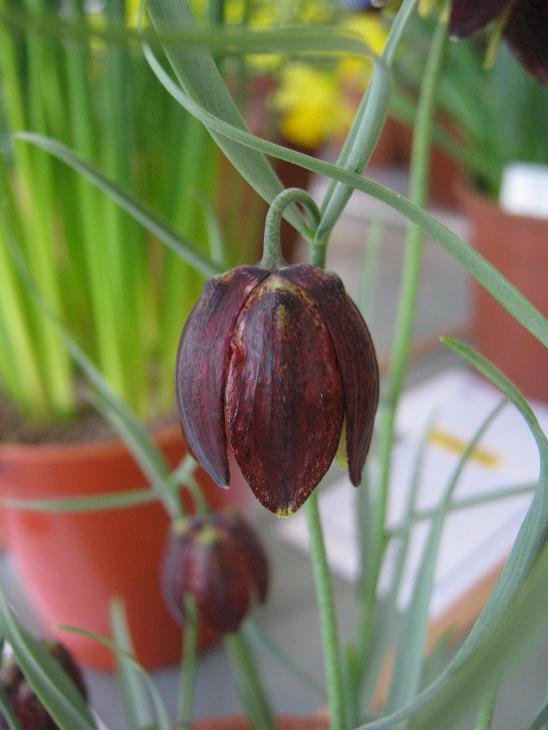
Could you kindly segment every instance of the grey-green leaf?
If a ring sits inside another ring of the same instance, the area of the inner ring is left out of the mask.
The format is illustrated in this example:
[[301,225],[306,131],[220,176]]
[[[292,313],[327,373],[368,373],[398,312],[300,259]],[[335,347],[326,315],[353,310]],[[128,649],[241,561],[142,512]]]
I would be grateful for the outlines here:
[[9,643],[20,668],[42,704],[62,730],[96,730],[96,725],[82,695],[57,662],[44,647],[23,628],[9,607],[4,592],[0,588],[0,631]]

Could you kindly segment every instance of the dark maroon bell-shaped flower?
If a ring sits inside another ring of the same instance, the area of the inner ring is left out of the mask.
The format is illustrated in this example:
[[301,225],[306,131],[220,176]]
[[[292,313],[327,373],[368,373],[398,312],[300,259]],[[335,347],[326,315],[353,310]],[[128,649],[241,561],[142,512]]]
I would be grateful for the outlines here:
[[[58,730],[58,726],[41,703],[15,661],[12,657],[0,668],[0,687],[4,692],[23,730]],[[87,699],[87,692],[80,669],[69,651],[60,642],[48,642],[43,645],[59,663],[78,689],[84,698]],[[0,715],[0,730],[8,729],[8,725],[6,720]]]
[[227,508],[214,513],[185,520],[172,529],[166,554],[163,573],[163,592],[168,608],[177,622],[184,626],[187,619],[185,612],[185,595],[194,598],[200,619],[223,633],[233,632],[237,629],[255,602],[263,603],[266,598],[269,580],[269,573],[267,557],[259,540],[251,528],[235,510]]
[[548,84],[548,0],[453,0],[451,10],[449,26],[450,33],[457,38],[467,37],[477,32],[504,13],[508,13],[504,26],[503,34],[517,56],[532,75],[544,84]]
[[378,368],[371,336],[359,312],[336,275],[306,264],[272,269],[243,266],[211,279],[187,321],[179,347],[176,378],[177,403],[184,435],[191,451],[218,484],[227,485],[230,479],[227,452],[227,435],[240,469],[260,503],[279,516],[290,515],[304,503],[328,469],[336,453],[345,421],[347,453],[351,482],[358,486],[370,443],[378,398]]

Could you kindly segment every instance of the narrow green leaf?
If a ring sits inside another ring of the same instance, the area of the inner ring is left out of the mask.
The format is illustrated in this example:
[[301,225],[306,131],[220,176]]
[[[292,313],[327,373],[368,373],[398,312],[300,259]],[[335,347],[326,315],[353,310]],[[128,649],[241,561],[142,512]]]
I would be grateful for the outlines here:
[[383,236],[384,232],[384,222],[381,220],[371,220],[369,224],[363,253],[359,287],[357,299],[358,308],[365,319],[371,318],[372,314],[375,290],[375,280],[376,280]]
[[[106,382],[101,377],[97,378],[100,373],[94,368],[90,369],[91,362],[86,358],[87,364],[83,367],[84,358],[75,358],[91,381],[90,373],[96,374],[94,384],[98,392],[97,396],[91,393],[88,396],[95,409],[109,422],[130,450],[138,463],[146,474],[169,514],[173,517],[177,518],[181,516],[181,506],[178,497],[165,487],[169,476],[169,468],[163,455],[155,445],[133,413],[117,398]],[[83,352],[78,348],[79,354],[85,356]]]
[[[132,664],[135,669],[143,679],[152,700],[155,710],[158,730],[172,730],[172,726],[166,709],[160,694],[154,683],[146,671],[138,661],[128,652],[111,639],[93,632],[74,627],[64,625],[57,628],[61,631],[65,631],[77,634],[89,638],[110,649],[118,655],[123,656],[124,660]],[[71,730],[68,728],[63,728],[63,730]]]
[[210,200],[205,196],[197,191],[196,198],[200,207],[205,223],[208,235],[210,254],[212,260],[224,270],[229,267],[227,244],[220,221]]
[[68,499],[48,499],[44,500],[34,499],[1,498],[0,506],[11,509],[30,511],[37,511],[67,513],[92,512],[105,510],[120,509],[151,503],[160,499],[158,494],[148,489],[134,489],[122,492],[98,494],[92,497],[84,497]]
[[0,631],[9,643],[20,668],[42,704],[62,730],[96,730],[96,726],[81,694],[59,664],[40,643],[33,638],[19,623],[8,606],[4,593],[0,588]]
[[496,707],[497,691],[495,690],[487,694],[478,712],[474,730],[492,730],[492,725]]
[[[399,620],[397,601],[409,548],[410,532],[404,532],[398,540],[390,583],[385,597],[376,601],[374,614],[369,631],[369,643],[362,655],[362,700],[364,708],[369,709],[382,667],[382,663],[390,646],[395,643],[396,629]],[[416,508],[423,471],[426,452],[429,443],[428,439],[432,426],[434,416],[431,416],[419,444],[413,466],[404,511],[404,520],[409,521]]]
[[[436,721],[431,718],[437,717],[466,684],[470,689],[470,673],[475,671],[489,659],[489,652],[497,650],[504,654],[497,643],[503,627],[510,632],[513,612],[520,599],[525,601],[525,586],[532,574],[531,592],[544,592],[544,606],[548,599],[544,577],[544,584],[539,585],[540,579],[537,575],[540,569],[548,570],[548,504],[548,442],[534,414],[519,391],[503,373],[473,349],[461,343],[446,338],[444,342],[466,359],[503,392],[506,397],[516,405],[535,439],[539,452],[541,467],[539,482],[533,501],[523,522],[502,574],[468,636],[442,674],[405,707],[375,722],[360,726],[359,730],[382,730],[410,717],[418,715],[424,727],[436,727]],[[520,609],[525,613],[530,609],[520,603]],[[475,674],[476,682],[481,683],[481,673]],[[538,594],[535,600],[543,600]],[[516,643],[520,637],[513,637]]]
[[412,700],[417,693],[421,682],[422,660],[429,619],[429,607],[434,585],[435,571],[443,529],[452,497],[465,467],[489,427],[507,402],[503,400],[484,420],[460,457],[448,481],[432,522],[427,540],[422,555],[409,605],[403,617],[390,690],[386,707],[388,711],[394,711]]
[[0,688],[0,715],[7,723],[10,730],[22,730],[21,726],[15,714],[11,704],[3,688]]
[[545,730],[548,726],[548,702],[546,702],[542,708],[538,712],[538,713],[526,730]]
[[167,223],[126,192],[116,183],[109,179],[66,146],[45,136],[27,132],[18,132],[14,138],[28,142],[48,152],[65,163],[88,179],[93,184],[108,195],[149,231],[198,271],[209,277],[220,273],[220,269],[208,258],[199,251],[188,241],[172,231]]
[[[247,129],[246,124],[228,90],[209,50],[205,48],[191,49],[181,44],[165,46],[166,54],[182,86],[190,97],[214,115],[243,131]],[[255,150],[244,149],[229,138],[218,135],[214,130],[210,130],[218,145],[243,176],[267,202],[271,201],[284,189],[279,179],[263,155]],[[195,30],[196,26],[191,9],[186,1],[174,2],[170,0],[148,0],[147,9],[156,29],[161,32],[166,28],[177,28]],[[301,218],[294,211],[288,211],[288,217],[299,230],[303,229]]]
[[156,76],[169,93],[186,109],[210,129],[243,145],[280,159],[293,163],[313,172],[344,183],[385,203],[417,225],[457,261],[518,321],[541,342],[548,347],[548,322],[541,312],[492,265],[465,242],[436,219],[401,195],[380,184],[335,165],[260,138],[223,121],[196,103],[175,84],[155,57],[150,47],[143,47],[146,58]]
[[[65,513],[93,512],[105,510],[123,509],[152,503],[161,499],[159,493],[150,489],[137,488],[132,490],[99,494],[88,497],[37,499],[26,499],[6,497],[0,499],[0,507],[30,511],[39,511]],[[195,500],[205,509],[205,503],[200,502],[201,490],[193,476],[198,465],[192,457],[186,455],[176,469],[169,474],[164,483],[164,489],[177,492],[182,488],[187,489]]]
[[284,650],[269,637],[263,628],[253,618],[247,618],[242,627],[241,630],[245,637],[252,646],[266,654],[286,671],[293,675],[306,686],[318,695],[324,701],[326,697],[324,687],[298,665],[294,661]]
[[[448,510],[448,513],[469,509],[473,507],[495,501],[497,501],[533,493],[537,487],[537,483],[533,484],[527,484],[514,487],[503,487],[499,489],[478,494],[472,497],[467,498],[452,502]],[[411,527],[421,521],[429,519],[436,515],[436,509],[427,509],[429,510],[415,511],[411,517],[389,531],[389,536],[394,537],[402,533],[408,532]]]
[[132,730],[137,730],[152,723],[150,709],[146,701],[142,678],[132,661],[128,659],[128,655],[133,656],[134,651],[123,600],[114,598],[110,604],[110,617],[111,629],[116,648],[116,658],[118,670],[118,677],[122,693],[127,723]]
[[181,669],[178,716],[181,728],[191,728],[194,708],[194,695],[196,678],[199,620],[195,598],[190,594],[184,594],[186,621],[184,635],[184,651]]
[[277,724],[273,715],[258,668],[250,651],[247,641],[242,632],[234,632],[224,636],[224,645],[236,670],[236,684],[238,692],[254,730],[277,730]]
[[454,351],[504,393],[507,398],[516,406],[527,424],[536,442],[544,468],[548,469],[548,441],[540,426],[537,418],[524,397],[519,390],[504,373],[483,356],[468,345],[450,337],[443,337],[440,341]]
[[449,628],[442,633],[424,661],[421,682],[421,690],[426,687],[439,675],[447,663],[451,648],[451,644],[455,644],[455,633],[453,628]]

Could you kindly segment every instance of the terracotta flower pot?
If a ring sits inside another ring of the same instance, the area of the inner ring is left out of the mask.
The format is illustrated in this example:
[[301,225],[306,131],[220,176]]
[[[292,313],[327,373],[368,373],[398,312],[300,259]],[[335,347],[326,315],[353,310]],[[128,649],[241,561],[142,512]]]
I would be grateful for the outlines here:
[[[159,576],[168,523],[164,509],[157,502],[123,509],[83,513],[39,512],[5,508],[3,517],[9,553],[31,603],[46,628],[54,633],[58,625],[73,625],[101,634],[110,634],[108,611],[110,598],[117,595],[124,600],[137,656],[148,669],[176,662],[180,655],[181,631],[168,614],[161,595]],[[121,441],[98,443],[30,446],[0,443],[0,496],[21,499],[67,498],[119,492],[146,485],[146,479]],[[87,666],[103,670],[112,668],[112,652],[94,641],[79,635],[64,632],[58,635],[79,660]],[[221,490],[202,471],[197,474],[212,507],[229,503],[244,507],[248,498],[248,489],[241,476],[235,476],[230,490]],[[173,467],[184,455],[184,445],[178,426],[159,432],[155,440]],[[210,628],[202,626],[201,646],[212,642],[217,636]]]
[[[280,730],[328,730],[329,724],[327,718],[321,717],[310,718],[304,717],[285,716],[278,718],[278,725]],[[230,717],[221,717],[209,720],[204,720],[192,725],[192,730],[250,730],[251,726],[246,719],[238,716],[232,716]]]
[[[464,174],[461,166],[439,147],[434,145],[432,149],[429,190],[429,202],[434,205],[450,209],[458,208],[460,200],[458,193],[459,186],[463,184]],[[398,152],[398,162],[408,168],[410,164],[413,134],[412,129],[397,121],[393,121],[392,133]]]
[[[526,296],[544,315],[548,315],[548,221],[506,213],[492,201],[467,188],[462,187],[459,193],[472,227],[472,245]],[[473,326],[475,342],[478,349],[498,366],[527,396],[548,401],[548,351],[534,337],[509,315],[503,307],[482,288],[473,281]]]

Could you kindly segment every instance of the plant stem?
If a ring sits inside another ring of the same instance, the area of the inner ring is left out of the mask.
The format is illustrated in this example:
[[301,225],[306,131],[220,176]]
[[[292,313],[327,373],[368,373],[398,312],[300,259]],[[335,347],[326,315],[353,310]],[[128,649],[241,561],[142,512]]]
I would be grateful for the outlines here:
[[[298,188],[289,188],[284,190],[275,197],[270,206],[266,217],[264,235],[263,257],[260,265],[265,268],[278,268],[287,265],[282,255],[280,235],[280,228],[282,217],[286,208],[293,203],[299,203],[306,209],[311,218],[313,229],[317,228],[320,218],[320,213],[315,202],[307,192]],[[322,266],[325,255],[325,246],[319,254],[319,263],[314,264]]]
[[330,730],[345,730],[346,726],[342,673],[336,617],[333,593],[322,530],[321,521],[319,512],[317,492],[313,492],[305,506],[310,544],[310,554],[315,582],[323,647],[327,690],[330,713]]
[[491,730],[496,707],[497,693],[496,689],[489,693],[488,693],[484,701],[481,705],[477,715],[474,730]]
[[196,605],[194,598],[189,595],[185,595],[185,614],[187,621],[184,632],[183,669],[181,673],[180,701],[178,713],[179,721],[182,730],[188,730],[191,726],[193,711],[195,682],[196,678],[198,637],[198,617]]
[[242,633],[236,632],[224,636],[224,643],[233,663],[237,666],[239,671],[240,695],[252,723],[253,730],[276,730],[276,723],[272,714],[266,694],[255,662],[250,651],[248,644]]
[[[337,163],[347,169],[360,173],[368,163],[379,139],[388,113],[390,97],[390,80],[389,71],[394,59],[396,50],[402,37],[408,22],[412,16],[417,0],[404,0],[393,24],[381,60],[375,61],[371,82],[363,97],[354,122],[343,147]],[[321,206],[322,217],[316,233],[316,240],[321,243],[327,240],[349,199],[354,189],[338,182],[331,182]]]
[[[407,367],[409,350],[413,333],[422,262],[424,234],[418,226],[411,224],[407,228],[406,249],[395,330],[395,337],[388,379],[387,391],[381,407],[379,455],[380,468],[377,495],[373,508],[375,512],[371,525],[375,531],[370,544],[374,548],[373,573],[364,599],[361,614],[364,625],[359,628],[359,635],[365,643],[364,649],[368,642],[373,606],[376,598],[378,579],[387,541],[386,520],[392,453],[395,435],[395,421],[396,411]],[[430,154],[437,87],[446,47],[447,37],[446,22],[440,17],[432,42],[424,74],[419,101],[413,139],[410,174],[410,199],[422,208],[427,200]]]

